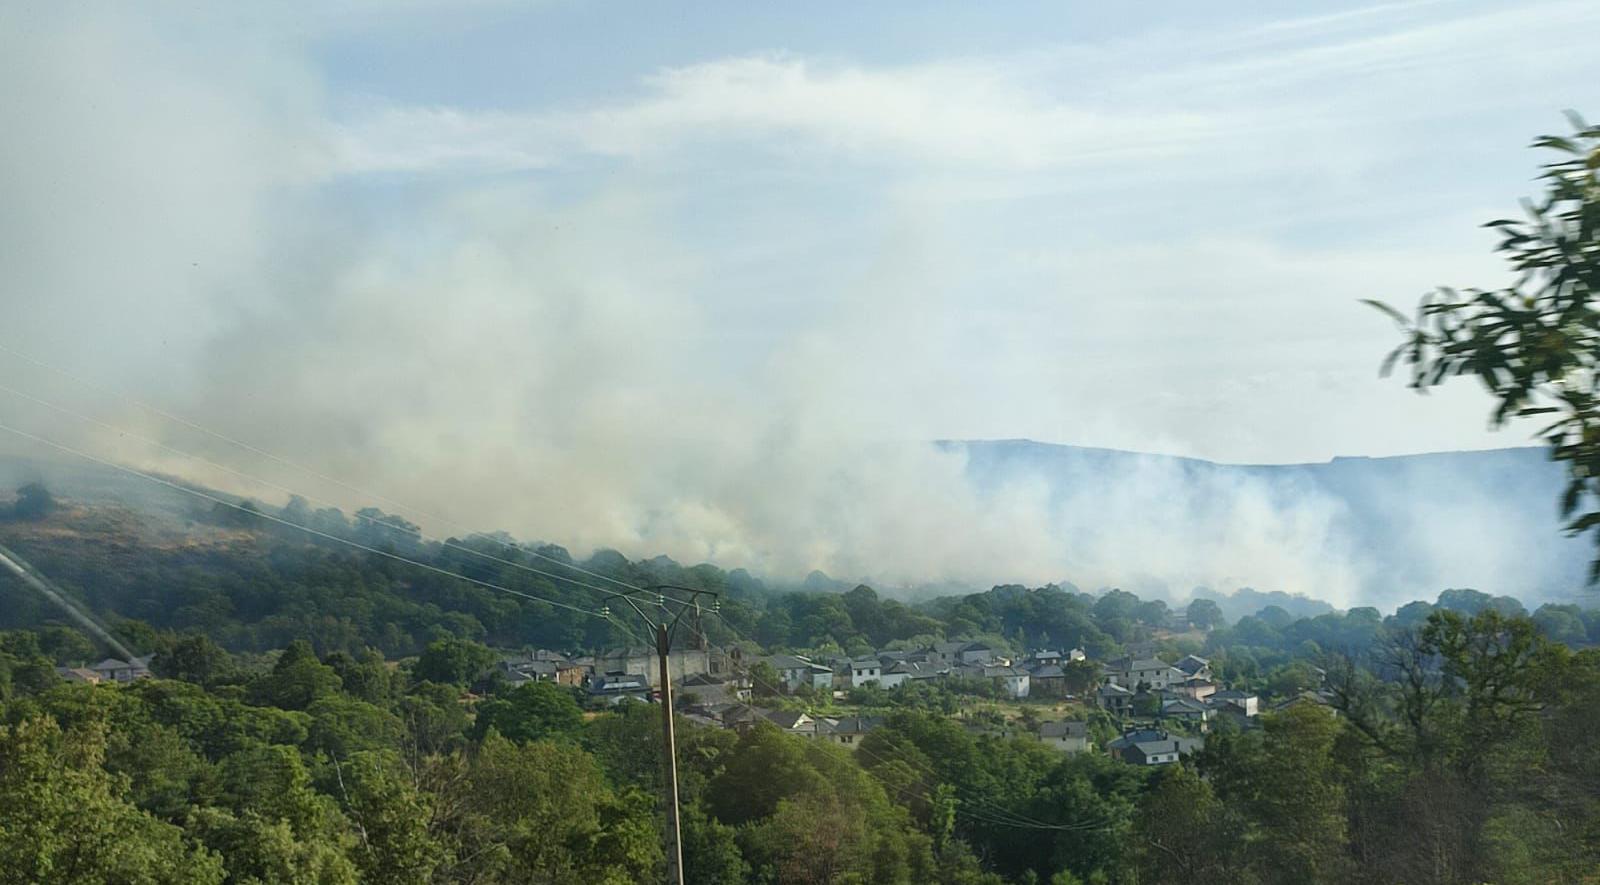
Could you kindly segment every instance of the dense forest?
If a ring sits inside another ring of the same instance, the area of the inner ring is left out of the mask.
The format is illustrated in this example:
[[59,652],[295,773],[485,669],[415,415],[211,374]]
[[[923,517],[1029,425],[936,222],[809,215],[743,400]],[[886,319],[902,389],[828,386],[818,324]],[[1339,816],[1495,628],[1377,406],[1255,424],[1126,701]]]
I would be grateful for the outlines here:
[[[500,650],[545,647],[575,651],[627,641],[608,622],[292,530],[266,515],[579,609],[598,603],[593,576],[716,589],[726,602],[705,630],[713,642],[763,651],[859,652],[944,638],[979,638],[1008,650],[1081,647],[1098,659],[1144,644],[1164,655],[1207,654],[1221,682],[1285,701],[1315,687],[1327,704],[1287,704],[1248,730],[1219,726],[1183,765],[1138,768],[1098,753],[1068,754],[972,727],[959,688],[855,692],[849,703],[887,718],[854,752],[761,725],[742,733],[680,721],[678,731],[686,873],[689,882],[1320,882],[1429,883],[1591,881],[1600,861],[1600,766],[1594,753],[1600,684],[1600,611],[1546,604],[1529,615],[1516,600],[1457,588],[1385,615],[1368,607],[1298,618],[1276,603],[1230,623],[1214,600],[1180,610],[1124,592],[1014,586],[907,605],[860,586],[840,592],[772,589],[746,573],[600,553],[563,574],[558,547],[520,552],[491,537],[431,544],[410,525],[382,514],[214,509],[167,528],[124,510],[56,501],[38,490],[18,497],[0,539],[106,621],[125,645],[151,655],[155,678],[114,686],[62,682],[55,667],[92,661],[105,651],[8,575],[0,648],[0,882],[636,882],[660,876],[658,716],[652,704],[597,708],[574,688],[482,678]],[[1114,735],[1117,724],[1086,708],[1098,735]]]

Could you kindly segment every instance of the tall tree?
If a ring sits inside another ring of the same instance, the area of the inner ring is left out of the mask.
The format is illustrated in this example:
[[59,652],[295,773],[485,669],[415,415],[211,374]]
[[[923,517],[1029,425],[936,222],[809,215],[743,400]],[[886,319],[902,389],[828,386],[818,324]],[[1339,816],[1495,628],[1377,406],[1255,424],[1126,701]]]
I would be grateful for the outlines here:
[[[1533,146],[1554,151],[1561,157],[1543,168],[1544,194],[1526,203],[1526,220],[1501,219],[1487,223],[1501,235],[1498,249],[1516,274],[1516,282],[1503,289],[1442,289],[1422,299],[1413,318],[1378,300],[1366,302],[1389,314],[1405,332],[1406,340],[1383,361],[1384,374],[1401,361],[1409,368],[1413,388],[1425,389],[1457,376],[1475,376],[1497,402],[1490,418],[1497,427],[1517,417],[1540,416],[1552,420],[1541,432],[1555,459],[1567,464],[1569,480],[1561,502],[1573,533],[1593,532],[1600,544],[1600,306],[1596,300],[1600,295],[1600,129],[1569,113],[1575,132],[1569,136],[1543,136]],[[1591,566],[1591,579],[1600,578],[1599,556]]]
[[119,783],[102,768],[106,742],[104,726],[96,723],[66,734],[50,718],[33,718],[11,726],[0,726],[0,883],[59,883],[63,885],[98,885],[102,883],[220,883],[224,877],[218,856],[189,844],[180,828],[160,821],[123,800]]

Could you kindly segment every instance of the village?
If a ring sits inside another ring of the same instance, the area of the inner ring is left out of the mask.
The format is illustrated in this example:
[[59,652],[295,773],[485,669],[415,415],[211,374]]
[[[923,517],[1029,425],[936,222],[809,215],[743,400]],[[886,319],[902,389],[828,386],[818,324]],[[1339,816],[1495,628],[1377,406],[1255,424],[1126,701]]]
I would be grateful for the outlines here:
[[[1168,663],[1145,642],[1132,653],[1104,661],[1091,661],[1083,649],[1038,649],[1016,656],[981,641],[941,641],[915,649],[884,649],[870,656],[822,658],[794,654],[746,655],[739,648],[719,649],[701,641],[668,657],[677,710],[692,723],[744,732],[765,721],[788,735],[834,743],[852,750],[864,736],[882,725],[897,688],[938,687],[966,700],[954,715],[974,734],[1033,741],[1066,754],[1099,751],[1133,765],[1165,765],[1199,749],[1207,733],[1217,728],[1251,729],[1264,708],[1257,691],[1223,686],[1206,658],[1190,654]],[[658,661],[653,649],[630,646],[582,656],[541,649],[502,655],[484,678],[505,689],[541,682],[570,687],[595,710],[626,703],[658,703]],[[91,666],[55,668],[62,680],[86,683],[124,683],[152,676],[148,657],[108,658]],[[1276,700],[1268,712],[1303,703],[1329,706],[1327,693],[1315,690]]]
[[[1263,709],[1257,692],[1226,687],[1214,678],[1209,660],[1192,654],[1168,663],[1150,649],[1101,662],[1091,661],[1082,649],[1032,651],[1014,657],[981,641],[948,641],[912,650],[882,650],[871,656],[826,658],[783,653],[755,657],[703,646],[674,651],[669,661],[676,707],[690,722],[744,732],[764,721],[795,737],[830,742],[851,749],[885,721],[886,706],[860,702],[863,692],[913,690],[918,685],[939,686],[968,695],[973,700],[958,716],[971,733],[1036,742],[1063,753],[1102,752],[1133,765],[1168,765],[1201,748],[1205,734],[1218,727],[1251,729]],[[496,677],[513,686],[548,681],[584,691],[592,706],[659,701],[655,651],[639,646],[575,658],[542,649],[504,657],[496,665]],[[1270,711],[1306,702],[1327,707],[1328,697],[1318,690],[1278,700]]]

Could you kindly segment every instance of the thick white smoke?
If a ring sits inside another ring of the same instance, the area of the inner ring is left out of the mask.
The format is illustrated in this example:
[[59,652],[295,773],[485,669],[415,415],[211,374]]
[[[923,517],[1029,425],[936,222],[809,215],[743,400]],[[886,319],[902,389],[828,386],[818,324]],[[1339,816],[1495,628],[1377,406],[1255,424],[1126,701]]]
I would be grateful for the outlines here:
[[[809,230],[766,203],[762,176],[695,183],[722,196],[721,241],[683,233],[686,207],[658,170],[624,162],[597,184],[574,186],[565,175],[417,172],[405,163],[371,160],[384,126],[344,126],[294,34],[203,20],[148,21],[117,9],[14,6],[0,12],[0,191],[0,301],[8,318],[3,340],[348,482],[449,518],[450,524],[410,515],[440,535],[461,523],[588,550],[604,546],[792,577],[814,569],[891,586],[932,582],[1128,584],[1171,589],[1248,584],[1350,603],[1371,594],[1373,566],[1336,531],[1340,502],[1243,480],[1192,485],[1158,463],[1114,478],[1115,494],[1076,495],[1038,479],[974,485],[962,453],[925,444],[953,428],[1006,436],[1031,414],[1070,414],[1046,402],[1053,388],[1101,406],[1044,422],[1068,435],[1183,449],[1183,436],[1116,419],[1119,409],[1166,408],[1160,379],[1086,357],[1073,322],[1126,329],[1130,355],[1149,316],[1119,308],[1118,287],[1177,285],[1215,244],[1172,253],[1173,268],[1155,271],[1153,255],[1081,256],[1075,271],[1105,291],[1052,291],[1036,297],[1074,301],[1059,329],[1037,325],[1015,279],[978,306],[957,294],[1001,271],[967,266],[952,248],[964,234],[929,218],[929,200],[948,180],[865,209],[878,233],[870,249],[833,250],[856,230]],[[350,509],[374,502],[10,361],[10,383]],[[95,451],[281,502],[282,494],[6,397],[0,420],[92,446]],[[1240,253],[1269,271],[1248,299],[1266,306],[1293,280],[1349,304],[1342,262],[1283,260],[1270,250]],[[583,116],[632,145],[653,117],[684,106],[693,77],[657,81],[667,95],[630,117]],[[1474,524],[1415,542],[1442,578]],[[752,69],[803,93],[807,70],[768,61]],[[942,79],[920,75],[859,89],[888,99]],[[1215,443],[1232,431],[1202,426],[1207,402],[1168,403]],[[984,145],[970,133],[939,148],[937,163],[955,163]],[[1004,162],[1028,169],[1068,151],[1069,138]],[[905,119],[850,151],[914,138]],[[1208,335],[1223,325],[1190,305],[1177,318]],[[1061,278],[1037,253],[1014,252],[1017,268]],[[494,163],[526,169],[546,162],[508,147]],[[1020,97],[1004,110],[1007,127],[1022,126],[1031,110]],[[634,148],[573,139],[614,159]],[[824,84],[853,93],[854,73]],[[1242,258],[1222,282],[1237,293]],[[1501,560],[1472,545],[1486,572]],[[404,116],[370,119],[408,131]],[[1370,358],[1385,343],[1375,323]]]

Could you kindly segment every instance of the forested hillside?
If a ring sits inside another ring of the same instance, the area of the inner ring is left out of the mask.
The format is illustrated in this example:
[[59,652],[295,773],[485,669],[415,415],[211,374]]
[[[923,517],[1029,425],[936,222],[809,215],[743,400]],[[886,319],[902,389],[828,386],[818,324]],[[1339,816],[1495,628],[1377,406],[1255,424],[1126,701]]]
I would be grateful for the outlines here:
[[1457,588],[1389,613],[1360,608],[1299,618],[1274,603],[1232,623],[1215,604],[1178,612],[1130,593],[1010,586],[908,606],[861,586],[842,593],[773,590],[747,574],[601,554],[564,571],[556,547],[526,556],[490,540],[426,543],[407,523],[371,510],[356,518],[294,506],[270,515],[535,597],[531,600],[299,532],[250,512],[223,506],[162,520],[33,492],[10,502],[0,541],[56,581],[151,662],[156,677],[123,685],[64,683],[55,667],[85,665],[106,652],[18,582],[0,575],[5,633],[0,635],[1,882],[635,882],[660,875],[655,705],[597,706],[578,690],[543,682],[514,686],[484,673],[501,651],[543,646],[576,653],[630,640],[608,622],[537,598],[587,609],[601,602],[597,574],[641,585],[663,581],[724,592],[723,616],[705,625],[711,643],[747,650],[855,654],[949,638],[977,638],[1005,651],[1081,647],[1095,660],[1127,651],[1207,655],[1219,683],[1257,693],[1277,709],[1244,730],[1220,723],[1186,766],[1140,767],[1096,753],[1061,754],[1015,732],[1045,714],[1085,717],[1097,742],[1116,736],[1122,723],[1092,706],[1001,705],[977,685],[854,690],[844,701],[755,690],[779,707],[887,717],[856,749],[787,735],[767,722],[732,731],[683,719],[677,727],[689,882],[1585,882],[1600,861],[1600,772],[1593,753],[1600,684],[1600,611],[1545,605],[1529,616],[1518,601]]

